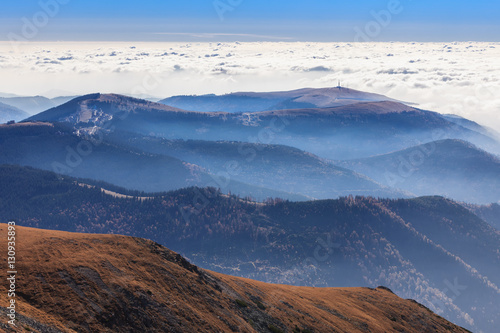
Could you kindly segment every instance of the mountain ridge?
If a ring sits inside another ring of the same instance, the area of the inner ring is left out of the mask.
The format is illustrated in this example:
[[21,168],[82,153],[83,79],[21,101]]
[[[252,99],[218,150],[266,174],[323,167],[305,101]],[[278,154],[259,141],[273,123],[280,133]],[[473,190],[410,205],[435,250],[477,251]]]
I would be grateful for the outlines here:
[[[77,123],[81,122],[86,123],[92,121],[97,123],[111,120],[113,116],[120,118],[125,117],[128,112],[135,112],[136,109],[152,111],[186,112],[186,111],[145,100],[117,94],[108,94],[94,93],[75,98],[59,106],[47,110],[26,119],[26,121],[31,121],[36,120],[66,122]],[[105,107],[104,111],[98,107]],[[129,105],[134,105],[134,109]]]

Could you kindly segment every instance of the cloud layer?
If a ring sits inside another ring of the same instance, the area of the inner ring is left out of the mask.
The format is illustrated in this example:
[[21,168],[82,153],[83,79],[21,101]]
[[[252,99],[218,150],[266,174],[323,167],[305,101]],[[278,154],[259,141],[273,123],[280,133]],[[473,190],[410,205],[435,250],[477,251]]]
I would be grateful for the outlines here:
[[109,43],[60,42],[30,43],[23,45],[13,45],[4,41],[0,46],[0,92],[30,95],[80,94],[94,92],[112,92],[130,95],[153,96],[160,98],[181,94],[223,93],[241,91],[285,90],[306,87],[321,87],[336,86],[339,80],[347,87],[388,95],[389,97],[419,104],[420,108],[463,116],[500,130],[500,43],[467,42],[457,43],[285,43],[281,42],[227,43]]

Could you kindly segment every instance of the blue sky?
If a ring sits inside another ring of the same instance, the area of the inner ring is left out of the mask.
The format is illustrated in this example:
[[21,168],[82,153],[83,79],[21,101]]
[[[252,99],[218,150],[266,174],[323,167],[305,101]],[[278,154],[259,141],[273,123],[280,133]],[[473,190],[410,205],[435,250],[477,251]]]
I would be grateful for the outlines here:
[[[365,32],[363,39],[378,41],[458,41],[463,40],[500,41],[500,2],[481,0],[472,1],[386,0],[359,1],[315,0],[304,1],[222,0],[147,0],[143,1],[127,0],[115,1],[93,0],[4,0],[0,14],[0,40],[8,40],[12,33],[22,37],[25,25],[34,24],[38,33],[27,36],[37,40],[146,40],[151,41],[174,40],[288,40],[315,41],[354,41],[359,31]],[[378,21],[376,13],[383,13]]]

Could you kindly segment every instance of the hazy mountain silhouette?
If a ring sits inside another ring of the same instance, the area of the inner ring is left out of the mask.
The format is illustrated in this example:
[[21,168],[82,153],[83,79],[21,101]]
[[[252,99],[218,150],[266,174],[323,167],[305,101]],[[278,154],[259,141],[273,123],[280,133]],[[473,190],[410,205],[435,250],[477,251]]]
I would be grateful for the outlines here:
[[225,192],[237,193],[243,196],[251,196],[260,200],[270,197],[282,197],[294,200],[303,200],[307,198],[297,194],[244,184],[233,179],[226,180],[210,174],[200,167],[180,160],[170,156],[147,153],[133,148],[106,143],[96,138],[89,138],[73,134],[72,129],[60,124],[40,123],[21,123],[13,125],[0,125],[0,163],[30,166],[63,174],[104,181],[129,189],[152,192],[158,192],[176,189],[194,185],[219,187]]
[[116,144],[125,145],[151,153],[171,156],[193,164],[199,165],[212,174],[225,178],[229,178],[245,183],[287,192],[300,194],[313,198],[320,199],[333,198],[351,194],[380,197],[407,197],[413,194],[382,187],[367,177],[344,168],[336,166],[331,163],[312,154],[291,147],[280,145],[258,144],[242,142],[188,140],[171,140],[115,131],[105,135],[105,140]]
[[29,114],[15,107],[6,104],[0,103],[0,124],[6,123],[10,121],[19,121],[29,117]]
[[418,195],[438,194],[458,200],[473,203],[490,203],[500,201],[500,159],[482,150],[467,142],[459,140],[439,140],[388,154],[361,159],[346,161],[341,164],[346,167],[366,175],[384,185],[406,190]]

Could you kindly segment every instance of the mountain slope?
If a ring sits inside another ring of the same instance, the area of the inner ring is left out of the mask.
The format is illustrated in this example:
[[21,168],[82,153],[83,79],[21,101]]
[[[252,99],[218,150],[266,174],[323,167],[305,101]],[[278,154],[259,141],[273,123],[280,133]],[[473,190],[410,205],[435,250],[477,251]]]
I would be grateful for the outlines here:
[[143,135],[151,135],[169,139],[218,140],[287,145],[310,152],[323,158],[336,159],[347,159],[372,156],[410,147],[416,143],[448,138],[463,139],[479,145],[492,151],[500,149],[498,142],[486,135],[451,122],[437,113],[416,109],[403,104],[389,101],[359,103],[337,107],[271,111],[248,113],[200,112],[185,111],[160,104],[118,95],[93,94],[76,99],[56,108],[51,109],[30,118],[31,121],[67,122],[80,128],[96,126],[130,132]]
[[362,102],[385,101],[395,101],[383,95],[374,94],[341,87],[334,88],[305,88],[291,91],[269,92],[240,92],[223,95],[179,96],[175,96],[161,100],[160,103],[187,110],[207,112],[212,112],[219,111],[232,113],[243,112],[254,112],[271,110],[333,107],[358,103]]
[[161,192],[195,185],[220,187],[223,191],[237,193],[243,196],[250,196],[262,200],[268,197],[284,197],[296,200],[305,200],[304,196],[243,184],[235,180],[222,181],[197,166],[169,156],[146,153],[129,147],[115,145],[104,142],[98,137],[91,138],[75,135],[67,125],[44,123],[20,123],[13,125],[0,125],[0,163],[30,166],[76,177],[99,180],[130,189],[151,192]]
[[500,308],[500,257],[497,252],[500,245],[500,233],[463,207],[451,201],[438,197],[432,197],[407,200],[379,200],[359,197],[296,203],[276,200],[265,203],[256,203],[221,194],[214,189],[186,189],[162,194],[147,200],[120,198],[103,193],[99,190],[79,186],[70,178],[60,178],[50,173],[16,167],[0,167],[0,220],[16,220],[20,225],[43,228],[95,233],[117,233],[147,238],[163,244],[184,255],[197,265],[222,273],[257,279],[267,282],[324,287],[378,286],[384,284],[405,298],[413,298],[454,322],[477,331],[495,332]]
[[458,200],[473,203],[490,203],[500,201],[500,159],[482,150],[467,142],[456,140],[441,140],[383,155],[362,159],[346,161],[341,165],[366,175],[384,185],[409,190],[418,195],[438,194]]
[[17,108],[0,102],[0,124],[6,123],[9,121],[19,121],[29,117],[29,114]]
[[[304,330],[310,332],[342,331],[347,332],[385,332],[394,331],[419,332],[431,330],[435,332],[467,332],[461,328],[434,314],[416,302],[401,299],[386,289],[350,288],[301,288],[282,285],[274,285],[205,271],[191,264],[179,255],[151,241],[123,236],[78,234],[17,227],[16,232],[19,250],[17,268],[25,277],[17,282],[19,314],[23,316],[18,324],[27,331],[42,325],[62,331],[135,332],[141,331],[184,332],[204,331],[209,332],[296,332]],[[0,232],[5,235],[8,225],[0,224]],[[1,305],[5,307],[7,302],[2,298]],[[5,284],[0,289],[6,294]]]

